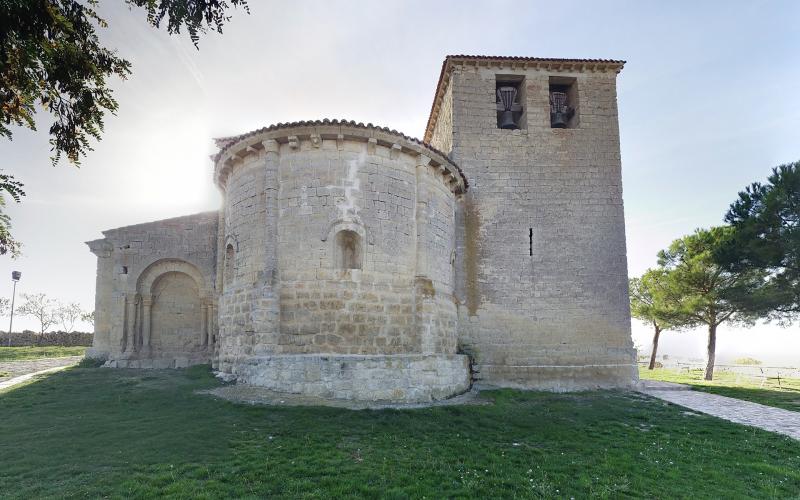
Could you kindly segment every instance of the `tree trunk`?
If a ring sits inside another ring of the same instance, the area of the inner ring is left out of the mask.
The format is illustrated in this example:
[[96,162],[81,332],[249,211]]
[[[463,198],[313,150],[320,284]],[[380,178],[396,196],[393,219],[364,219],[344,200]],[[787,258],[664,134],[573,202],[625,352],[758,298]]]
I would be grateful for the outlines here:
[[654,331],[653,344],[651,356],[650,361],[648,368],[649,370],[653,370],[655,367],[659,337],[662,330],[656,325],[654,325]]
[[713,378],[713,372],[715,361],[716,332],[717,325],[712,323],[708,328],[707,360],[707,364],[704,379],[710,382]]

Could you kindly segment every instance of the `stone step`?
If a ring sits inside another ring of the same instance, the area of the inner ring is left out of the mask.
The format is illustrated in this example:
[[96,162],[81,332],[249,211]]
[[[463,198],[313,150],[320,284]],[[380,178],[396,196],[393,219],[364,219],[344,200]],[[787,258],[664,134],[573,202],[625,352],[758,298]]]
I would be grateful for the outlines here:
[[636,386],[636,390],[644,392],[651,391],[685,391],[692,390],[690,386],[683,384],[669,382],[649,380],[640,380]]

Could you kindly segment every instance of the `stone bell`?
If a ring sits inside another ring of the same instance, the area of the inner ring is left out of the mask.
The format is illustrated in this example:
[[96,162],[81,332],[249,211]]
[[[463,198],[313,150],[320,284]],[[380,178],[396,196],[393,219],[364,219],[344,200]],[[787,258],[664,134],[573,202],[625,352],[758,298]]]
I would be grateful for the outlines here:
[[517,93],[517,89],[512,86],[502,86],[497,89],[498,102],[497,103],[497,110],[500,112],[498,120],[498,128],[505,129],[515,129],[520,128],[514,118],[514,111],[521,111],[521,106],[515,103]]
[[550,93],[551,128],[567,128],[569,120],[574,116],[574,110],[567,105],[567,93],[554,91]]

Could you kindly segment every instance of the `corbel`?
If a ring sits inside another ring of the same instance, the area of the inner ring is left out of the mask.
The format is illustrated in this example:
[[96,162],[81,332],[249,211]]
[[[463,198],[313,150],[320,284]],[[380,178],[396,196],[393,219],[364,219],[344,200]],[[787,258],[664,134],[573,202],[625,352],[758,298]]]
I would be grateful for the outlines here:
[[264,149],[265,153],[278,153],[280,145],[276,140],[272,139],[268,139],[261,142]]

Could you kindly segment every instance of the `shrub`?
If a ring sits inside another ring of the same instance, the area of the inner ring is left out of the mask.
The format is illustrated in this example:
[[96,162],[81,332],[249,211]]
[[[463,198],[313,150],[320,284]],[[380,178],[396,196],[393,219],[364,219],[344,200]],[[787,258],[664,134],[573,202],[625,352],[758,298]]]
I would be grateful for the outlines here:
[[[12,332],[11,337],[11,347],[36,346],[92,346],[93,334],[86,332],[48,332],[41,334],[28,330],[21,332]],[[4,347],[9,345],[9,336],[6,331],[0,334],[0,346]]]
[[102,366],[106,361],[102,359],[92,358],[84,358],[76,365],[80,368],[97,368]]

